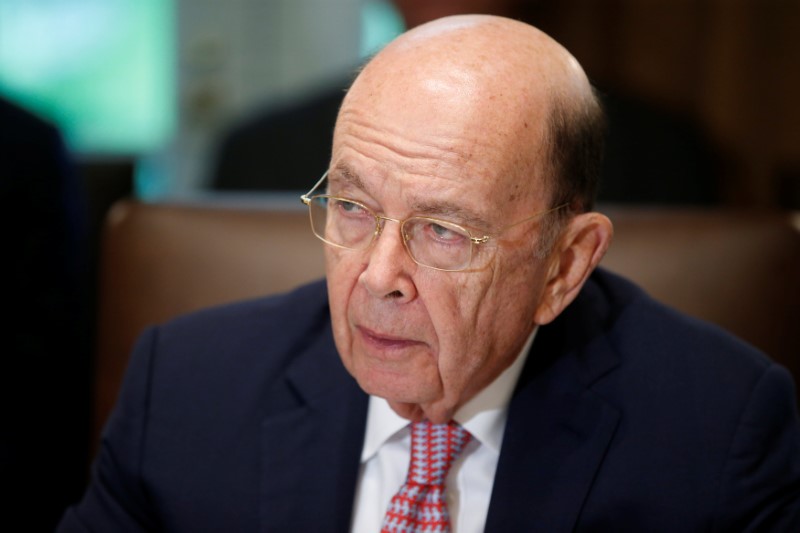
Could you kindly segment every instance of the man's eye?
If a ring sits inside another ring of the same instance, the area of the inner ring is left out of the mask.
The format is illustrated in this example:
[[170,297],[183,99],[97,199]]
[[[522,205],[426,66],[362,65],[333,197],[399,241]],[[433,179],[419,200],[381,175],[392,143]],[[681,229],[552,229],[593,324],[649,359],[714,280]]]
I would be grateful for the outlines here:
[[455,228],[433,222],[426,223],[426,234],[438,241],[450,244],[458,244],[469,238],[467,235]]
[[367,211],[363,207],[356,203],[344,200],[330,200],[334,203],[334,207],[345,214],[350,215],[358,215],[367,214]]

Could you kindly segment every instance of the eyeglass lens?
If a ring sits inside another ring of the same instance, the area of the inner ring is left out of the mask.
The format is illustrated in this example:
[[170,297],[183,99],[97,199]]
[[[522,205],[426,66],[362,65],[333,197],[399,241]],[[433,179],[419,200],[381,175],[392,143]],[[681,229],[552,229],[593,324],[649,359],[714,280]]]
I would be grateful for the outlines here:
[[[472,242],[469,234],[463,227],[443,221],[422,217],[413,217],[403,222],[401,230],[407,251],[418,264],[444,270],[460,270],[466,268],[469,264],[472,252]],[[335,246],[357,250],[362,250],[370,246],[374,238],[379,234],[385,219],[379,217],[366,207],[356,202],[322,195],[313,197],[309,203],[313,232],[322,240]]]

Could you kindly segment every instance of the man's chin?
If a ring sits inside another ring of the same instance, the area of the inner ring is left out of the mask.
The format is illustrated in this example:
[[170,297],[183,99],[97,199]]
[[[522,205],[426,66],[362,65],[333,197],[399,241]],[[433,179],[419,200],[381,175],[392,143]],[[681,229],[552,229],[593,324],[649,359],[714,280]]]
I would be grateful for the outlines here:
[[390,406],[400,417],[405,418],[411,421],[420,421],[425,419],[435,424],[443,424],[450,421],[455,412],[455,409],[446,407],[440,403],[435,402],[431,404],[421,404],[397,402],[387,400]]
[[401,417],[409,420],[413,422],[420,421],[425,418],[425,414],[422,408],[417,404],[388,401],[389,405],[396,414]]

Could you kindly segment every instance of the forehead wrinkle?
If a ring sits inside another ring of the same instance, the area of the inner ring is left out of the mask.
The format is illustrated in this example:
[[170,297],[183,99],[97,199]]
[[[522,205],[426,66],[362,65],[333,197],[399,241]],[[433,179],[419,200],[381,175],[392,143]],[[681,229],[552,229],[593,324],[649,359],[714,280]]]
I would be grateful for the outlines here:
[[[418,160],[428,160],[437,167],[444,163],[461,164],[473,158],[474,152],[480,145],[493,146],[485,136],[483,143],[477,138],[471,140],[469,153],[464,153],[464,141],[458,137],[464,134],[464,128],[460,127],[452,133],[432,131],[430,126],[426,127],[423,135],[419,130],[425,125],[420,124],[413,139],[406,136],[407,129],[395,124],[393,120],[381,120],[380,127],[376,126],[378,109],[373,109],[369,117],[352,107],[344,106],[338,120],[337,129],[342,135],[343,142],[349,144],[346,140],[349,135],[373,146],[378,146],[402,158]],[[386,141],[387,133],[392,142]]]
[[[419,216],[428,216],[434,218],[446,218],[482,231],[488,231],[489,225],[485,218],[475,211],[467,207],[456,204],[452,202],[432,199],[415,199],[411,201],[410,209],[413,214]],[[334,173],[333,181],[341,180],[356,188],[366,192],[367,190],[364,183],[356,171],[344,162],[340,162],[332,169]]]

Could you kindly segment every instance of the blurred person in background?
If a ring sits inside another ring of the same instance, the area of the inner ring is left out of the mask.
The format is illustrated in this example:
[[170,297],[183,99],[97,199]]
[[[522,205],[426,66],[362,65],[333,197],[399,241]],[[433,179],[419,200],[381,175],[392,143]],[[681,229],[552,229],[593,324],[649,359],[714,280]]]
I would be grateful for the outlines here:
[[[298,191],[304,187],[310,176],[316,175],[327,166],[330,156],[330,147],[335,120],[344,95],[358,70],[354,67],[353,71],[345,73],[337,82],[318,90],[312,96],[288,104],[276,110],[271,109],[235,125],[221,136],[212,163],[210,187],[214,189],[244,191]],[[527,0],[394,0],[393,4],[398,11],[406,28],[411,28],[443,16],[472,13],[511,15],[514,6]]]
[[86,268],[87,257],[85,200],[77,172],[59,131],[53,125],[13,102],[0,97],[0,217],[3,239],[2,271],[4,316],[0,321],[3,341],[0,376],[0,393],[2,397],[2,436],[0,440],[0,473],[5,487],[4,524],[18,524],[24,531],[48,531],[54,528],[65,507],[79,497],[88,473],[88,451],[90,399],[90,357]]
[[[605,203],[632,203],[714,205],[721,201],[716,174],[717,156],[708,140],[700,133],[696,125],[648,102],[616,91],[600,88],[601,96],[608,119],[608,132],[599,201]],[[223,132],[217,144],[212,162],[210,188],[220,190],[251,191],[300,191],[309,178],[327,167],[334,124],[344,95],[356,72],[355,68],[331,85],[317,91],[311,96],[265,112],[261,112]],[[450,15],[481,13],[515,18],[536,25],[538,12],[552,4],[543,0],[393,0],[406,28],[412,28],[431,20]]]

